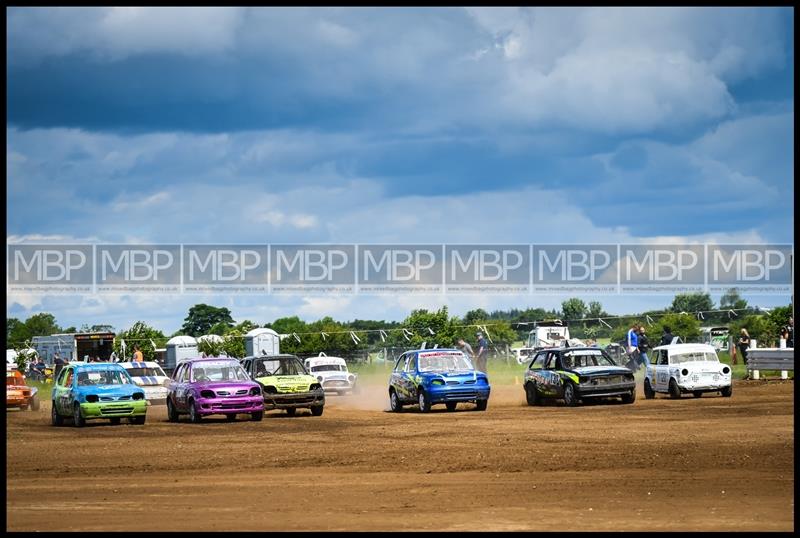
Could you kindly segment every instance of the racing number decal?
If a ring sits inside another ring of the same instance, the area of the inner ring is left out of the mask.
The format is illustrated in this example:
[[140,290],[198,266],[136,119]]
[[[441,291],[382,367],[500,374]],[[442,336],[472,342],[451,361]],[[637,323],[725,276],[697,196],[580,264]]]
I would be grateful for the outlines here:
[[663,371],[658,371],[656,375],[657,375],[656,381],[660,384],[666,384],[668,376],[667,372],[662,370]]

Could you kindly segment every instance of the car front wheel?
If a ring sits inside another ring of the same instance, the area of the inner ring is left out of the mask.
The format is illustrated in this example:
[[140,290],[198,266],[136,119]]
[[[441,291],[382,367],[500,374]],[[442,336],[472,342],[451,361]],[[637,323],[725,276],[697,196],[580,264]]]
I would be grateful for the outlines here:
[[202,421],[202,417],[198,411],[193,400],[189,402],[189,410],[190,422],[195,423],[199,423]]
[[446,402],[445,405],[448,412],[452,412],[456,410],[457,404],[457,402]]
[[484,411],[487,409],[488,403],[488,399],[483,399],[481,400],[477,400],[476,403],[476,410],[479,411]]
[[255,412],[251,413],[251,419],[254,421],[261,421],[263,418],[264,412],[262,411],[257,411],[259,412]]
[[424,391],[420,391],[418,397],[418,401],[421,412],[426,413],[431,410],[431,405],[429,399]]
[[324,410],[324,406],[312,406],[311,409],[312,416],[320,416],[322,415]]
[[393,389],[390,393],[390,404],[392,412],[400,412],[402,409],[402,405],[397,394]]
[[654,399],[655,397],[655,391],[653,390],[651,385],[649,379],[646,378],[644,381],[644,394],[646,399]]
[[85,420],[81,413],[80,406],[78,403],[75,403],[73,409],[73,418],[74,426],[79,428],[85,426]]
[[40,402],[38,396],[34,395],[31,400],[30,405],[30,409],[34,411],[38,411],[40,408]]
[[52,402],[51,418],[51,422],[53,426],[62,426],[64,419],[58,413],[56,407],[55,401]]
[[535,406],[539,404],[539,399],[536,387],[533,382],[530,382],[525,385],[526,401],[529,406]]
[[636,390],[635,388],[630,391],[630,393],[622,395],[621,399],[623,404],[631,404],[635,402],[636,396]]
[[173,404],[170,398],[167,398],[167,413],[169,422],[178,422],[179,418],[178,413]]
[[564,400],[567,406],[575,406],[579,404],[578,399],[575,392],[575,388],[572,383],[566,382],[566,385],[564,387]]
[[669,385],[669,394],[672,399],[681,399],[681,392],[679,388],[675,379],[671,379]]
[[721,390],[721,395],[724,397],[730,397],[732,394],[732,385],[726,387]]

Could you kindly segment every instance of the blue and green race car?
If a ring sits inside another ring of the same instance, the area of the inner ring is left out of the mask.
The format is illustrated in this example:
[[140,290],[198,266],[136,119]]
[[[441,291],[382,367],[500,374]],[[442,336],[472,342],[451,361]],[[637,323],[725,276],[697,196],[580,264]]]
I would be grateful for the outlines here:
[[425,413],[430,411],[432,405],[444,403],[448,411],[454,411],[459,402],[475,402],[478,411],[486,410],[490,393],[490,387],[486,373],[475,370],[469,359],[462,351],[455,349],[424,349],[408,351],[400,356],[396,362],[389,383],[389,397],[392,411],[400,412],[404,405],[418,405],[420,410]]
[[110,419],[112,424],[118,424],[123,417],[135,424],[144,424],[146,419],[147,403],[143,389],[136,384],[121,365],[114,363],[80,363],[67,365],[61,370],[52,390],[52,407],[51,416],[54,427],[62,425],[66,417],[71,417],[75,427],[83,427],[87,419]]

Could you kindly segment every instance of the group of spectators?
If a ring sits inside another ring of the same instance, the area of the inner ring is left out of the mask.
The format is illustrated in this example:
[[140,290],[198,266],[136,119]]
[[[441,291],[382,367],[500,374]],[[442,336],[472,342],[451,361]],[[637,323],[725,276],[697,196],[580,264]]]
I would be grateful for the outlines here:
[[[745,365],[747,364],[748,356],[748,350],[751,345],[751,338],[746,328],[741,328],[739,337],[736,345]],[[785,348],[794,348],[794,338],[793,317],[790,317],[787,325],[781,328],[779,338],[784,341]]]
[[459,339],[456,346],[469,357],[474,363],[475,367],[477,370],[485,373],[487,371],[488,349],[488,342],[480,331],[476,333],[478,351],[474,353],[472,346],[462,338]]
[[[631,325],[626,337],[625,348],[629,358],[629,364],[632,370],[638,370],[640,366],[643,367],[650,361],[647,354],[651,347],[650,341],[646,334],[646,327],[641,324],[635,323]],[[672,343],[675,338],[669,326],[664,326],[658,345],[668,345]]]

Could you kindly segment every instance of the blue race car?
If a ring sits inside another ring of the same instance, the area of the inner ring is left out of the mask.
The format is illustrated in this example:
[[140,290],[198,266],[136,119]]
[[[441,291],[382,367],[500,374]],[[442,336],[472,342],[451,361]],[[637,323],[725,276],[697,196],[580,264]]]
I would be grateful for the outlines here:
[[433,404],[444,403],[448,411],[455,411],[458,402],[475,402],[479,411],[486,410],[490,393],[490,387],[487,375],[475,369],[469,359],[462,351],[455,349],[430,349],[409,351],[400,356],[395,364],[389,383],[389,395],[392,412],[400,412],[405,404],[417,404],[422,412],[429,412]]
[[143,389],[136,384],[121,365],[113,363],[81,363],[67,365],[61,371],[53,386],[51,419],[54,426],[62,425],[65,417],[72,417],[74,426],[83,427],[87,419],[109,418],[113,424],[118,424],[124,416],[136,424],[145,424],[147,403]]

